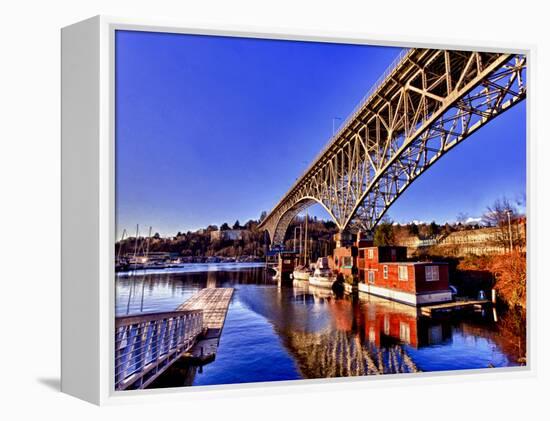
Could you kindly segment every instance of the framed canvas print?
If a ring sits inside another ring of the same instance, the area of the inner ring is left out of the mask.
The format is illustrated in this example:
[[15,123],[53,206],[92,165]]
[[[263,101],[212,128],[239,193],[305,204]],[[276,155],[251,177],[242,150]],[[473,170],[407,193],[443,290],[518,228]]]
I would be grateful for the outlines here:
[[527,176],[529,49],[494,45],[437,45],[411,41],[303,33],[254,32],[235,28],[189,28],[98,16],[62,29],[62,391],[96,403],[199,391],[207,392],[259,386],[299,387],[308,384],[396,379],[406,384],[412,378],[466,373],[487,376],[529,370],[528,208]]

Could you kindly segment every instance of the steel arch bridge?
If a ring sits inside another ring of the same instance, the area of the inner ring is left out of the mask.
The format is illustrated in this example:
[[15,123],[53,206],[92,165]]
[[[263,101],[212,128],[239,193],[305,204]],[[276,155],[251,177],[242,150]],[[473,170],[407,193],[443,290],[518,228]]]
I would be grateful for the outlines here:
[[261,223],[259,227],[268,230],[272,244],[282,244],[288,227],[295,216],[310,205],[318,203],[328,212],[340,231],[357,228],[371,231],[395,201],[413,181],[445,154],[487,123],[527,97],[526,56],[522,54],[426,49],[410,49],[404,51],[381,77],[307,169]]

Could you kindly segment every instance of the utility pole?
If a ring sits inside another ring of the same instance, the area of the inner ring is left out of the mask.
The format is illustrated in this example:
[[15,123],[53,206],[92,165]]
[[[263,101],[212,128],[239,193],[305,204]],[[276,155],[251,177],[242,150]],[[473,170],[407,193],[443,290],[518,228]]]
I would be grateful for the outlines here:
[[511,210],[507,208],[506,212],[508,220],[509,236],[510,248],[510,252],[512,252],[513,248],[512,232],[511,227],[511,223],[510,216]]

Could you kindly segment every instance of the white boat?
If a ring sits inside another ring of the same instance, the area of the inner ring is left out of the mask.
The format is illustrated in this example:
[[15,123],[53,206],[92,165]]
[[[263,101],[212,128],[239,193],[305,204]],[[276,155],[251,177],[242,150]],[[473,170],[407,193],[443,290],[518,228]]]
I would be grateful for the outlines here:
[[293,279],[295,280],[308,281],[310,277],[311,273],[310,269],[304,266],[298,266],[294,269],[293,274]]
[[315,269],[313,273],[309,278],[309,284],[315,286],[326,288],[331,288],[335,280],[335,276],[332,274],[328,264],[328,258],[324,257],[318,259],[315,265]]

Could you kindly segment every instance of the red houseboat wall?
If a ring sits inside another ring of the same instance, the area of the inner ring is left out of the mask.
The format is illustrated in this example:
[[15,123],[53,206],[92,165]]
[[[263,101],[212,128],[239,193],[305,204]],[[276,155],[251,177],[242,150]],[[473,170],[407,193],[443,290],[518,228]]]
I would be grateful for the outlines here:
[[[447,263],[423,262],[406,262],[406,247],[369,247],[358,250],[359,291],[414,305],[450,301],[452,297],[449,287],[448,268]],[[429,277],[425,276],[428,269]]]
[[[439,263],[432,262],[415,265],[416,291],[419,292],[425,292],[449,289],[449,276],[448,265],[445,263]],[[432,267],[437,268],[438,274],[437,280],[426,280],[426,267]]]
[[353,275],[353,267],[357,268],[357,261],[358,251],[357,247],[353,246],[346,247],[336,247],[333,252],[333,260],[332,258],[333,266],[330,268],[339,273],[341,273],[345,276],[349,276]]

